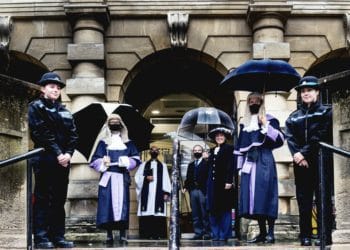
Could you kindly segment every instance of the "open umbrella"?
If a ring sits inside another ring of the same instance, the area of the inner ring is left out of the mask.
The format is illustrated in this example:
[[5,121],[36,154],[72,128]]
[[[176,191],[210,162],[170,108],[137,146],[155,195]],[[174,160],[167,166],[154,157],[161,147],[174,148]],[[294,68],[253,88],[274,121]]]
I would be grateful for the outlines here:
[[221,110],[211,107],[198,107],[200,108],[193,109],[185,113],[178,128],[177,134],[182,137],[193,140],[200,138],[203,140],[207,140],[207,135],[210,130],[217,127],[225,127],[233,132],[234,126],[232,120],[228,114]]
[[112,113],[120,115],[128,130],[128,136],[135,144],[139,151],[141,151],[149,148],[149,142],[152,130],[154,126],[138,112],[135,108],[130,105],[126,104],[100,103],[92,103],[73,114],[79,137],[77,146],[77,150],[83,154],[88,159],[91,153],[91,151],[96,139],[108,116]]
[[283,91],[288,92],[297,85],[300,79],[300,75],[291,65],[284,61],[280,60],[264,59],[259,60],[249,60],[244,63],[235,69],[225,76],[225,77],[219,85],[227,87],[232,90],[252,91],[263,93],[267,91]]

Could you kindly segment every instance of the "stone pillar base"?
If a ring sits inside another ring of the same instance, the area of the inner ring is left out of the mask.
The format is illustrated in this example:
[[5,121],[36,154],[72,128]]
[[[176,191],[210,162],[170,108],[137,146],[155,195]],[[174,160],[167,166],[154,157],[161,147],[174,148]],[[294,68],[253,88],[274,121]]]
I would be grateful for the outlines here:
[[339,244],[350,243],[350,229],[341,229],[339,230],[335,230],[332,234],[332,239],[334,244]]

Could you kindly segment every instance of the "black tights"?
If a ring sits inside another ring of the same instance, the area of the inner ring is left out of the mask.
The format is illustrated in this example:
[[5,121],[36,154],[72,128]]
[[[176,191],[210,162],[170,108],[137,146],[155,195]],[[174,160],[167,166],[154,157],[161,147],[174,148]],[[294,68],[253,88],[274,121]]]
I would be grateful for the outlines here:
[[[107,239],[113,240],[113,230],[109,229],[107,231]],[[126,230],[122,229],[124,230],[120,230],[120,238],[123,238],[121,237],[125,238],[126,236]]]
[[[274,229],[275,219],[271,218],[258,218],[258,222],[260,233],[261,236],[265,236],[268,235],[272,237],[274,236]],[[268,234],[266,231],[266,220],[268,223]]]

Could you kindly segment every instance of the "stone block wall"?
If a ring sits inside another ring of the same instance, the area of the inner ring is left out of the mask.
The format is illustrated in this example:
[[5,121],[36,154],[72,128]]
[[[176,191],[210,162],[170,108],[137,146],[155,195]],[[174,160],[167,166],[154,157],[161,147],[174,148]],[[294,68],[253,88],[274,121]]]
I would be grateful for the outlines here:
[[[31,85],[0,75],[0,160],[4,160],[13,156],[27,152],[29,147],[27,120],[27,108],[29,99],[35,94],[37,88]],[[0,248],[17,248],[26,246],[26,186],[26,161],[22,161],[17,163],[0,169],[0,178],[1,182],[0,189]]]

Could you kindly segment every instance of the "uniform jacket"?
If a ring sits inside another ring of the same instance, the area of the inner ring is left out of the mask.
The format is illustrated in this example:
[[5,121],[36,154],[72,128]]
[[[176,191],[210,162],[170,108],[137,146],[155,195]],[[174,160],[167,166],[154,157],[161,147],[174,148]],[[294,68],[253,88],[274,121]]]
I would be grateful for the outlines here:
[[323,105],[317,102],[308,107],[303,104],[300,108],[292,113],[288,118],[286,122],[285,136],[286,136],[289,148],[293,156],[296,152],[300,152],[307,160],[312,161],[318,158],[317,157],[319,147],[318,142],[323,141],[329,141],[331,137],[330,133],[331,131],[332,118],[332,113],[331,108]]
[[196,188],[200,189],[204,194],[206,193],[207,185],[208,172],[208,168],[207,161],[203,159],[199,162],[198,169],[198,176],[199,177],[195,178],[195,161],[191,162],[188,166],[186,178],[185,182],[184,187],[190,191]]
[[78,137],[72,115],[60,102],[53,102],[44,98],[40,98],[30,103],[28,112],[29,118],[29,126],[32,139],[36,147],[41,147],[45,148],[46,152],[59,156],[57,155],[68,153],[72,156],[76,145]]

